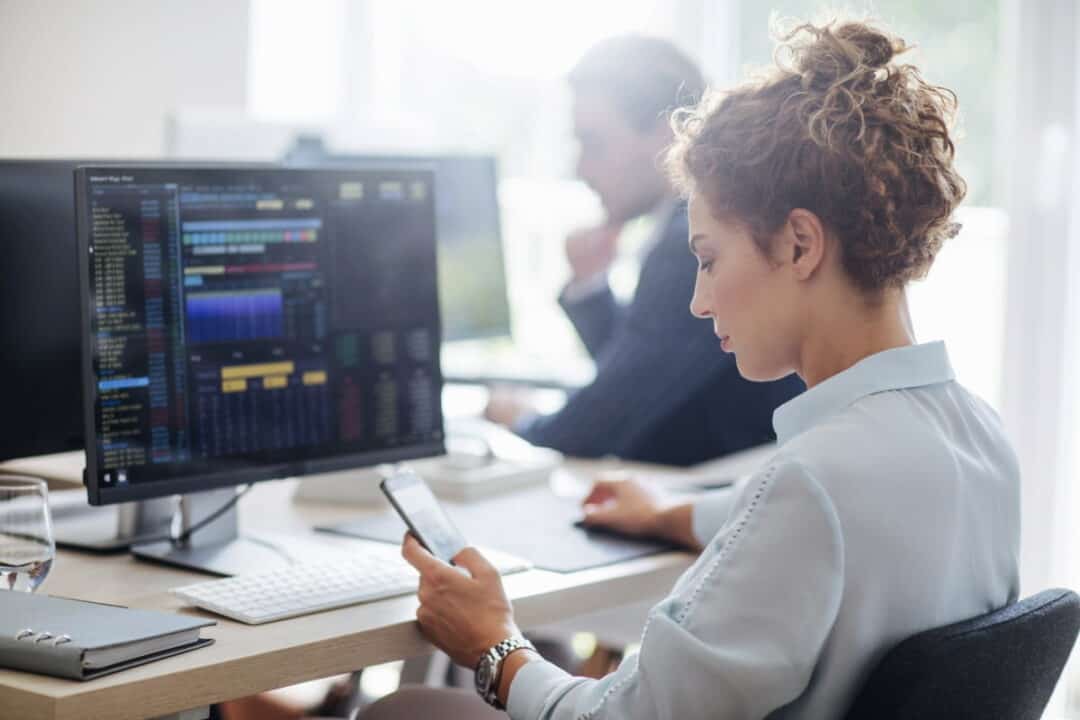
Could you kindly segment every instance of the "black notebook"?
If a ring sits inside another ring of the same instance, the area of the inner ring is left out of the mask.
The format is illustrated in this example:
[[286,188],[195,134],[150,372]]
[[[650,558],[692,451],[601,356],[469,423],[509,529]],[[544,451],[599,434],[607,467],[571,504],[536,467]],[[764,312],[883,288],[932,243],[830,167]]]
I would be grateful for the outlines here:
[[15,669],[81,680],[87,680],[209,645],[213,640],[200,637],[200,628],[216,623],[206,619],[153,611],[141,610],[22,592],[0,590],[0,667]]

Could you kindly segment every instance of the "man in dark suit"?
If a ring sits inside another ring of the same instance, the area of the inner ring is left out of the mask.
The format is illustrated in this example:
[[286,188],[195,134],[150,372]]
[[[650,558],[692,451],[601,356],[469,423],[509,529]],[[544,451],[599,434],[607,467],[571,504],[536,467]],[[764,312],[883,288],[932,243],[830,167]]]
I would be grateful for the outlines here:
[[[593,457],[611,454],[628,459],[678,465],[693,464],[772,440],[772,410],[804,389],[795,376],[771,383],[754,383],[741,379],[732,356],[719,353],[710,322],[692,317],[688,308],[698,268],[688,249],[686,206],[676,200],[659,163],[672,136],[668,119],[672,108],[696,102],[705,88],[698,68],[672,44],[656,37],[624,36],[604,41],[590,49],[570,73],[575,133],[580,145],[577,175],[598,194],[607,216],[603,225],[572,233],[565,246],[573,277],[558,299],[596,363],[595,381],[574,393],[559,412],[541,417],[513,393],[493,392],[486,415],[509,426],[534,444],[552,447],[572,456]],[[626,306],[618,303],[607,282],[607,272],[615,257],[620,230],[629,220],[652,215],[654,231],[642,250],[641,269],[633,298]]]

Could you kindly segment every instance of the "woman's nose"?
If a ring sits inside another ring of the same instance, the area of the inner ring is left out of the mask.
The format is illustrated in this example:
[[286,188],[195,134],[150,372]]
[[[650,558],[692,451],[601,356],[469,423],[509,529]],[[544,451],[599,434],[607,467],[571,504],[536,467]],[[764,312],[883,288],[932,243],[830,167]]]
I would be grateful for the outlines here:
[[694,291],[689,308],[692,315],[698,318],[706,318],[710,316],[710,313],[697,283],[696,282]]

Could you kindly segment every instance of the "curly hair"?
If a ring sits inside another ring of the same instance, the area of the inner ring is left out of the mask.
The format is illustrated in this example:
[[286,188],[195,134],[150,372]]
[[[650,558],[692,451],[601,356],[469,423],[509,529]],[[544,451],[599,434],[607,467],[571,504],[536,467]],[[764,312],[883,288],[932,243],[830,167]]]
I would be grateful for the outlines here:
[[904,41],[861,21],[821,25],[803,24],[780,36],[773,67],[765,76],[724,93],[710,92],[698,105],[676,111],[671,120],[676,139],[666,155],[667,169],[674,184],[685,196],[694,192],[704,197],[714,215],[734,218],[748,225],[756,244],[767,254],[771,239],[796,207],[812,211],[839,241],[843,267],[858,288],[870,294],[925,276],[944,241],[960,229],[950,216],[966,194],[966,184],[953,166],[955,150],[949,131],[957,100],[950,90],[927,83],[914,65],[893,63],[896,56],[910,48]]

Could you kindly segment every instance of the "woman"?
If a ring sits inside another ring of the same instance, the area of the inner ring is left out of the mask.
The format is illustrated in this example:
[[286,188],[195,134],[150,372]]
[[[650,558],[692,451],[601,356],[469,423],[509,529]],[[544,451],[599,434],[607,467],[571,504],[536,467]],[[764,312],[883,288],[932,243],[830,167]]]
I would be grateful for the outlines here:
[[417,619],[426,635],[457,662],[497,676],[488,699],[516,718],[841,718],[872,666],[893,644],[917,632],[989,611],[1015,600],[1018,585],[1019,483],[1017,463],[994,413],[955,381],[942,343],[916,345],[907,319],[904,286],[927,272],[943,241],[956,232],[950,216],[965,194],[948,131],[954,96],[923,81],[915,68],[893,62],[904,42],[863,23],[802,27],[787,36],[771,74],[679,114],[668,166],[689,198],[690,246],[700,265],[690,311],[712,322],[722,350],[734,353],[742,376],[763,382],[797,372],[809,390],[775,411],[779,449],[774,458],[735,492],[710,496],[692,505],[669,505],[633,482],[598,483],[586,501],[587,522],[628,532],[666,536],[701,554],[649,616],[638,653],[601,681],[571,677],[519,643],[498,644],[520,634],[498,575],[477,551],[467,549],[456,559],[470,577],[439,562],[408,536],[402,553],[421,573]]

